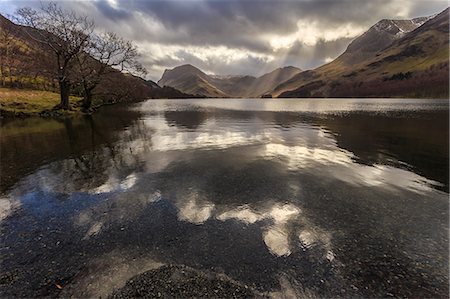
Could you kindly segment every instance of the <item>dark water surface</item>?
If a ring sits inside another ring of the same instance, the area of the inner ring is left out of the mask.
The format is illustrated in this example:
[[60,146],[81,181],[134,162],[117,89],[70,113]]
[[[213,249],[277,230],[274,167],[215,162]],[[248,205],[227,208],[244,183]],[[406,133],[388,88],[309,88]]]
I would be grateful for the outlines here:
[[152,100],[129,107],[119,106],[106,107],[96,115],[63,120],[34,119],[2,121],[0,142],[1,154],[0,216],[1,230],[0,297],[64,296],[89,297],[107,296],[129,283],[128,288],[144,278],[169,277],[167,284],[176,284],[183,280],[169,269],[187,269],[178,272],[217,278],[248,295],[247,291],[258,296],[286,297],[448,297],[449,261],[448,250],[449,191],[448,100],[239,100],[203,99],[199,100]]

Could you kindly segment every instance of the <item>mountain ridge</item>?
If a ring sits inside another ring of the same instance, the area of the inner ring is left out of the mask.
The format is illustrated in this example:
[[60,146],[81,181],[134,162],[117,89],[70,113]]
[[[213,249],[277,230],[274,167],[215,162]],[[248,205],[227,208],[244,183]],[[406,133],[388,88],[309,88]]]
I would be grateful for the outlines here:
[[198,68],[190,64],[184,64],[170,69],[166,69],[158,83],[161,86],[170,86],[178,89],[184,92],[202,95],[209,97],[260,97],[271,90],[277,85],[282,82],[301,72],[301,69],[291,66],[281,67],[263,75],[258,77],[247,75],[209,75],[202,71]]
[[[364,60],[374,53],[380,51],[389,46],[393,42],[419,27],[432,17],[421,17],[407,20],[383,19],[372,26],[360,36],[353,40],[348,46],[344,54],[350,55],[352,57],[341,57],[348,63],[355,64]],[[360,52],[362,55],[358,57],[355,53]]]

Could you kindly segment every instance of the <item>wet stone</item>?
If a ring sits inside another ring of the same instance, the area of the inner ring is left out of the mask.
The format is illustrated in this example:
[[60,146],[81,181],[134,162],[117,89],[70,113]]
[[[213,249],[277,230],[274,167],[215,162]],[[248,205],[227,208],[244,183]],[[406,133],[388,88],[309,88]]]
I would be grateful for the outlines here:
[[155,270],[148,271],[129,280],[124,287],[113,293],[109,298],[114,299],[139,298],[215,298],[243,298],[262,297],[258,294],[246,286],[232,280],[209,271],[202,271],[186,266],[171,265],[165,266]]

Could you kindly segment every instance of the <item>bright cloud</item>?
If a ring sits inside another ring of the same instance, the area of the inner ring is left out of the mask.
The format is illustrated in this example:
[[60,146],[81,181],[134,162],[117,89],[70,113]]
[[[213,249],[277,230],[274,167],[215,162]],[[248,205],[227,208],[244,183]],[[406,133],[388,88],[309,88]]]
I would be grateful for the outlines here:
[[297,31],[292,34],[284,36],[275,36],[269,37],[269,42],[271,46],[275,51],[284,48],[291,48],[295,42],[299,42],[307,46],[314,46],[321,40],[325,42],[335,41],[344,38],[354,38],[363,33],[367,28],[363,26],[359,26],[349,23],[343,24],[336,27],[328,28],[321,28],[319,21],[307,21],[301,20],[297,22]]

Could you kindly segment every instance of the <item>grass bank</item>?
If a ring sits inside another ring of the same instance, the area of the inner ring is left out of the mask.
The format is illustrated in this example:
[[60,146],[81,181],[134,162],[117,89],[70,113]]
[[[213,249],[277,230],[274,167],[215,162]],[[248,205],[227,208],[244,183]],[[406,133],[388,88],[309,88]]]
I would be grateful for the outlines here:
[[47,91],[20,89],[0,88],[0,113],[2,117],[16,117],[39,116],[59,116],[69,115],[80,112],[81,102],[81,98],[75,97],[70,97],[71,105],[71,109],[67,111],[60,110],[56,111],[52,109],[60,103],[60,95],[57,93]]

